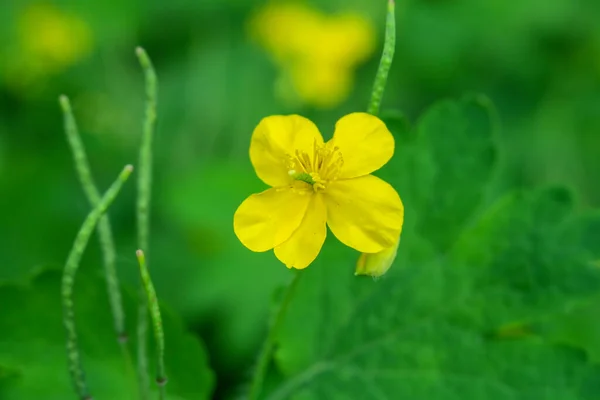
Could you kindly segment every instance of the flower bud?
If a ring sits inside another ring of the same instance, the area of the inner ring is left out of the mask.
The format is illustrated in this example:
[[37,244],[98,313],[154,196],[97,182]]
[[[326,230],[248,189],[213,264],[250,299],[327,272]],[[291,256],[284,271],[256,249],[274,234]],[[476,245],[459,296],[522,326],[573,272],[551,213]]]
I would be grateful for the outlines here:
[[377,253],[362,253],[359,258],[356,265],[355,275],[368,275],[376,278],[385,274],[391,266],[396,258],[400,241],[399,237],[394,245]]

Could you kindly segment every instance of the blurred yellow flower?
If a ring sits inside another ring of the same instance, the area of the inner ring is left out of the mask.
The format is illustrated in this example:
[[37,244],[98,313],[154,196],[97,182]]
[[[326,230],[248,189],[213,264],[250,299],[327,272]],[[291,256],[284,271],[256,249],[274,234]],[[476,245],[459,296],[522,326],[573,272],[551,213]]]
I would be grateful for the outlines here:
[[307,6],[296,3],[272,3],[259,11],[251,20],[251,32],[258,42],[268,51],[290,81],[296,96],[306,103],[325,108],[336,106],[347,97],[353,85],[354,70],[358,64],[366,60],[373,53],[375,45],[375,34],[368,20],[358,14],[351,13],[333,16],[327,16]]
[[253,132],[250,147],[250,159],[259,178],[272,188],[249,197],[239,206],[234,216],[234,231],[243,245],[255,252],[263,252],[273,249],[277,258],[289,268],[304,269],[316,258],[325,240],[328,225],[337,239],[348,246],[365,253],[377,253],[394,245],[400,235],[403,223],[403,203],[394,188],[384,181],[370,174],[387,163],[394,153],[394,139],[384,123],[376,117],[365,113],[352,113],[338,120],[332,140],[325,143],[318,129],[310,120],[297,115],[268,117],[263,119]]
[[88,54],[92,47],[92,36],[90,28],[85,21],[74,15],[62,11],[47,4],[31,4],[23,9],[16,22],[17,38],[15,54],[11,57],[12,61],[11,69],[9,70],[10,78],[19,80],[19,84],[27,83],[20,80],[30,81],[43,76],[59,72],[77,62]]

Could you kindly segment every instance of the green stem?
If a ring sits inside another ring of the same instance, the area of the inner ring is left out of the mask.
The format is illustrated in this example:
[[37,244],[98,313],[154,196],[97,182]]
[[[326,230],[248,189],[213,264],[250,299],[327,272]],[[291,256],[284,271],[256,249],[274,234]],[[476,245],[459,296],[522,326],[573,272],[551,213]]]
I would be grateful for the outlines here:
[[380,107],[385,89],[389,72],[391,67],[394,55],[396,38],[395,17],[395,4],[394,0],[388,0],[388,5],[386,23],[385,39],[383,51],[373,88],[371,98],[368,107],[368,113],[375,115],[379,114]]
[[[116,271],[116,253],[114,241],[109,219],[107,215],[103,215],[99,221],[97,229],[103,256],[105,276],[110,306],[113,318],[113,323],[119,342],[126,348],[127,335],[125,329],[125,319],[119,282]],[[71,150],[79,179],[90,206],[94,208],[100,204],[101,196],[93,178],[85,150],[69,100],[67,96],[63,95],[58,99],[63,113],[65,131]]]
[[[139,157],[139,172],[137,190],[137,220],[138,248],[148,253],[149,244],[150,206],[152,179],[152,145],[157,116],[157,76],[150,60],[144,49],[138,47],[135,51],[144,73],[145,80],[146,102],[144,125]],[[148,313],[143,285],[140,285],[140,291],[138,309],[137,333],[138,345],[137,353],[138,361],[138,375],[140,398],[144,400],[148,399],[149,395],[148,363],[147,348]]]
[[140,288],[138,295],[137,324],[136,334],[137,338],[137,359],[138,385],[139,397],[141,400],[145,400],[149,399],[149,388],[150,388],[147,350],[148,324],[147,309],[146,300],[143,288]]
[[160,311],[155,290],[150,276],[148,271],[143,250],[138,250],[136,253],[140,270],[140,275],[147,298],[148,310],[150,314],[152,322],[156,346],[157,360],[157,374],[156,381],[159,387],[159,399],[162,400],[166,399],[166,391],[165,387],[167,382],[164,360],[165,347],[164,346],[164,333]]
[[129,165],[123,169],[118,178],[112,185],[104,195],[99,203],[88,215],[85,220],[76,237],[66,262],[62,278],[61,287],[61,294],[63,310],[63,322],[66,332],[67,339],[66,342],[69,370],[77,393],[80,399],[84,400],[91,399],[88,390],[84,372],[81,363],[81,358],[79,353],[74,311],[74,304],[72,296],[75,278],[81,258],[84,252],[90,237],[102,215],[104,214],[119,192],[122,186],[133,170],[133,166]]
[[293,279],[288,286],[285,293],[282,301],[270,327],[267,337],[260,352],[256,369],[251,384],[248,400],[255,400],[259,398],[272,354],[280,327],[283,322],[289,305],[302,275],[301,271],[296,271]]

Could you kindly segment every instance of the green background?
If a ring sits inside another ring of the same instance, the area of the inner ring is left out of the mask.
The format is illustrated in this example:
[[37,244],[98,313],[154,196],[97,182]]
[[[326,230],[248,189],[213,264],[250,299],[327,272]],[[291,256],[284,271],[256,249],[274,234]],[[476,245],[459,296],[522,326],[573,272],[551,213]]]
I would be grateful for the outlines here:
[[[357,254],[329,237],[319,258],[305,271],[278,337],[278,345],[263,394],[264,399],[441,399],[596,399],[600,397],[600,101],[600,3],[594,0],[410,0],[397,2],[397,47],[381,113],[396,139],[396,157],[378,173],[399,191],[406,207],[405,224],[397,259],[389,273],[377,280],[353,275]],[[159,75],[159,119],[155,147],[150,269],[165,318],[168,390],[173,399],[243,399],[273,309],[292,274],[269,253],[255,254],[243,247],[232,232],[233,212],[245,197],[263,189],[248,160],[249,137],[259,120],[267,115],[297,113],[313,119],[328,139],[338,118],[350,112],[365,110],[380,54],[358,67],[351,95],[341,106],[328,110],[286,105],[276,98],[277,69],[263,49],[251,40],[245,27],[251,13],[264,2],[246,0],[98,1],[54,1],[56,8],[76,14],[88,23],[95,37],[92,53],[72,66],[24,87],[6,72],[18,46],[14,28],[18,15],[31,2],[10,0],[0,8],[0,360],[0,399],[75,399],[67,372],[59,293],[60,272],[77,231],[89,209],[73,167],[56,98],[64,93],[70,96],[96,180],[103,191],[126,163],[136,164],[143,116],[143,77],[134,54],[135,45],[145,46]],[[98,242],[93,237],[82,262],[75,289],[77,323],[88,381],[95,399],[134,399],[135,377],[127,368],[112,331]],[[124,284],[128,331],[134,332],[134,303],[138,274],[135,256],[135,184],[129,181],[109,212],[117,244],[119,276]],[[382,47],[386,1],[368,0],[308,2],[324,12],[355,11],[372,20]]]

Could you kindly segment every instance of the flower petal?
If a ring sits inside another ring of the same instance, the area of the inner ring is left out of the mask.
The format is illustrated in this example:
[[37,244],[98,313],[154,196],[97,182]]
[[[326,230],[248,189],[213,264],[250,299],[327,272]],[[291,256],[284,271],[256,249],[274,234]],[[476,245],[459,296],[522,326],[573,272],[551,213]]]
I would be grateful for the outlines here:
[[384,123],[378,118],[366,113],[353,113],[343,117],[336,123],[335,132],[332,140],[334,145],[338,147],[344,159],[344,165],[339,178],[344,179],[353,178],[369,174],[379,169],[389,161],[394,152],[394,139]]
[[329,20],[327,25],[321,28],[321,34],[318,42],[313,44],[313,57],[323,63],[335,63],[346,67],[351,71],[357,63],[361,62],[369,58],[375,49],[376,43],[376,34],[371,23],[363,15],[356,13],[348,13],[335,16]]
[[234,215],[234,232],[243,245],[255,252],[263,252],[271,249],[287,240],[299,226],[305,214],[313,192],[305,183],[299,181],[297,185],[306,185],[304,189],[293,186],[282,188],[273,188],[250,196],[239,206]]
[[298,96],[305,102],[321,108],[331,108],[341,103],[348,95],[353,83],[353,77],[348,68],[332,63],[325,63],[318,59],[310,59],[296,63],[290,70],[294,86]]
[[376,253],[393,246],[400,235],[403,223],[404,211],[403,205],[399,196],[392,186],[379,178],[369,175],[358,178],[331,182],[325,191],[329,227],[335,236],[346,245],[364,253]]
[[312,154],[314,143],[323,144],[323,138],[314,123],[307,119],[298,115],[285,116],[277,115],[263,118],[253,132],[250,147],[250,159],[259,178],[264,182],[272,187],[285,186],[291,182],[287,167],[288,157],[294,155],[296,150],[309,152]]
[[301,269],[305,268],[314,261],[321,249],[326,237],[327,228],[326,227],[327,211],[325,206],[323,197],[320,195],[314,195],[302,222],[298,228],[288,240],[281,244],[275,247],[274,251],[277,258],[289,268]]

